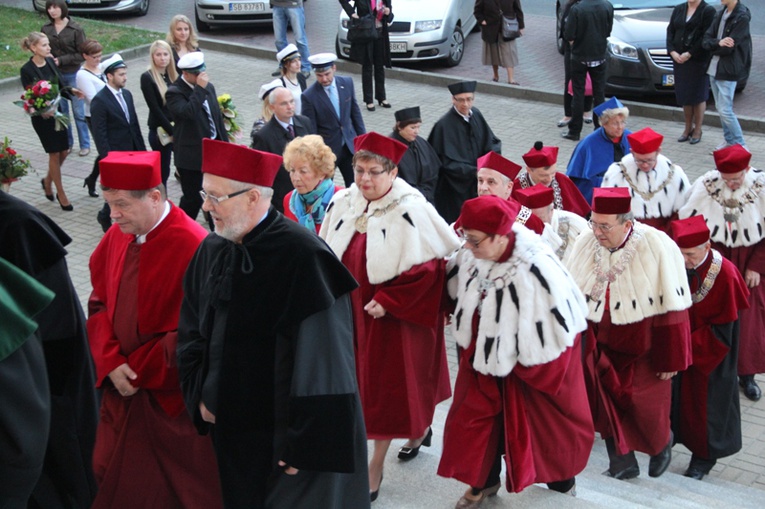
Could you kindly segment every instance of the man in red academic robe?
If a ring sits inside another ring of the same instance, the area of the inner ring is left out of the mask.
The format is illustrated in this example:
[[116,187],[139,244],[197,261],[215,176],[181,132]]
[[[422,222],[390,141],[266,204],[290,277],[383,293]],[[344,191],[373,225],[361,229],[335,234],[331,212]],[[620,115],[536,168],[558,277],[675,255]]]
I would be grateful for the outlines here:
[[514,185],[513,198],[518,199],[516,195],[519,190],[528,188],[538,184],[551,187],[554,193],[554,208],[571,212],[585,218],[590,215],[590,206],[576,185],[563,173],[557,171],[557,165],[558,147],[544,146],[541,141],[537,141],[533,147],[522,157],[526,165],[525,170],[515,178]]
[[634,221],[630,208],[631,196],[627,188],[600,188],[594,190],[590,231],[583,232],[577,240],[568,265],[589,306],[585,369],[595,428],[606,441],[610,464],[606,474],[621,480],[637,477],[640,471],[634,454],[636,450],[650,455],[649,476],[656,477],[662,475],[670,463],[672,440],[670,428],[671,378],[690,364],[690,330],[687,310],[692,305],[682,255],[672,240],[661,231]]
[[683,220],[673,221],[671,225],[673,237],[684,257],[693,303],[689,312],[691,321],[693,364],[673,380],[673,400],[672,423],[676,441],[685,445],[693,452],[690,464],[684,475],[699,480],[707,475],[718,459],[738,452],[742,445],[740,410],[736,371],[739,339],[739,310],[747,308],[749,292],[743,279],[734,265],[717,251],[711,248],[710,233],[703,216],[693,216]]
[[761,391],[754,378],[755,374],[765,372],[765,282],[761,281],[761,276],[765,271],[765,193],[765,173],[750,166],[751,153],[738,144],[715,151],[714,156],[716,168],[699,177],[693,185],[686,204],[679,212],[680,219],[702,214],[709,225],[712,247],[735,265],[743,277],[750,292],[748,309],[740,310],[740,340],[738,362],[739,383],[746,397],[753,401],[760,400]]
[[621,160],[610,165],[604,176],[601,187],[621,187],[628,188],[632,197],[631,210],[637,220],[669,234],[669,223],[678,217],[678,211],[684,204],[690,189],[690,184],[686,175],[681,167],[671,161],[661,153],[661,145],[664,137],[648,127],[627,136],[632,152],[624,156]]
[[101,418],[97,430],[93,466],[99,489],[93,508],[161,507],[166,508],[213,508],[223,506],[211,438],[198,435],[185,408],[178,377],[175,359],[179,314],[183,296],[182,279],[189,261],[206,234],[204,229],[168,201],[161,180],[159,152],[112,152],[100,162],[101,185],[114,222],[91,256],[90,267],[93,290],[89,302],[88,334],[96,369],[96,383],[102,390]]

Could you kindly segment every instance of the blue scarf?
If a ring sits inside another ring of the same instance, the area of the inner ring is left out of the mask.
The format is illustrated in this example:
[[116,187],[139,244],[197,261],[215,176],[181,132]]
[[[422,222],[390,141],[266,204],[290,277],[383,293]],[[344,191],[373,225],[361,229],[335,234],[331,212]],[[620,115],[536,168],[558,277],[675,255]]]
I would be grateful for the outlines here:
[[[315,189],[305,194],[300,194],[294,190],[290,199],[289,207],[291,211],[297,218],[299,223],[314,232],[317,224],[322,224],[324,217],[326,208],[334,193],[334,184],[332,180],[328,178],[321,181]],[[311,212],[306,211],[307,206],[311,208]]]

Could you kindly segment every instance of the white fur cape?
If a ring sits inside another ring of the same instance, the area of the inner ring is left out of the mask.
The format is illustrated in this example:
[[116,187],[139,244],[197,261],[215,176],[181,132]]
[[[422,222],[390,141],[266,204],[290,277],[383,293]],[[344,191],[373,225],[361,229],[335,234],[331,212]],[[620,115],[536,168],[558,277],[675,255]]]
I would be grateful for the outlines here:
[[553,210],[552,217],[550,225],[557,235],[560,240],[560,245],[553,248],[553,250],[566,267],[569,267],[568,262],[576,240],[581,232],[588,229],[587,221],[577,214],[563,210]]
[[[631,203],[631,209],[637,219],[670,217],[684,205],[691,186],[689,180],[680,166],[672,164],[670,160],[661,154],[657,154],[657,161],[654,170],[649,172],[644,172],[640,170],[634,160],[634,155],[630,153],[622,158],[621,162],[611,164],[605,174],[602,182],[601,187],[629,187],[632,198]],[[670,171],[670,165],[674,168],[673,174],[670,181],[647,202],[639,193],[649,193],[657,190],[667,181]],[[624,168],[633,185],[624,177],[622,168]]]
[[367,236],[366,255],[367,273],[370,283],[379,284],[390,280],[417,265],[436,259],[446,257],[460,246],[459,238],[454,231],[438,214],[434,208],[421,193],[400,178],[395,178],[390,192],[381,198],[371,202],[367,201],[354,183],[348,188],[337,192],[328,206],[320,234],[340,259],[343,255],[356,231],[356,220],[362,216],[367,216]]
[[552,361],[573,344],[577,334],[586,328],[587,309],[584,297],[569,274],[557,258],[535,233],[519,225],[514,224],[515,244],[511,257],[504,263],[476,259],[468,249],[462,249],[447,262],[449,294],[458,301],[452,321],[452,332],[458,344],[465,349],[472,341],[472,320],[477,308],[480,314],[473,367],[480,373],[496,376],[507,376],[518,363],[525,366],[534,366]]
[[603,315],[606,288],[610,288],[609,305],[612,323],[620,325],[638,322],[646,318],[689,308],[691,304],[691,296],[686,276],[683,257],[677,245],[664,233],[652,227],[636,222],[630,237],[624,247],[613,252],[600,246],[591,229],[585,230],[577,239],[568,265],[576,282],[585,295],[589,309],[588,319],[599,323]]
[[[765,172],[752,168],[746,173],[744,185],[732,192],[725,184],[718,170],[712,170],[698,178],[693,185],[686,205],[678,212],[681,219],[696,215],[703,215],[711,233],[711,240],[733,248],[753,245],[762,241],[765,234]],[[738,217],[735,221],[726,220],[726,214],[729,218]]]

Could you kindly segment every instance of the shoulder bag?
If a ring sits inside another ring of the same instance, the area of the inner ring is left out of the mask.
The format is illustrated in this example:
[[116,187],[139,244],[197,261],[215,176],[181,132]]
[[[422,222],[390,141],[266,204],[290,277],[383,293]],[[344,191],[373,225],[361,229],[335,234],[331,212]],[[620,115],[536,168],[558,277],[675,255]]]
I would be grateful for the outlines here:
[[349,20],[348,29],[348,40],[351,42],[363,43],[372,41],[378,38],[378,32],[375,23],[375,18],[370,14],[355,18],[351,17]]
[[521,36],[519,25],[519,23],[516,17],[510,18],[501,13],[502,17],[502,36],[504,40],[513,40]]

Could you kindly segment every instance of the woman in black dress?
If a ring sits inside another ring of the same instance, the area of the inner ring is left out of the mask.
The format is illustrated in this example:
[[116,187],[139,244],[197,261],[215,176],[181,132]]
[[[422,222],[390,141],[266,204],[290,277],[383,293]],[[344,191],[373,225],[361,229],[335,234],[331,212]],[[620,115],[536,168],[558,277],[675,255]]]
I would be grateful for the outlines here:
[[709,85],[706,70],[710,55],[701,47],[704,34],[715,18],[715,9],[703,0],[688,0],[674,7],[667,29],[667,50],[673,60],[676,99],[678,104],[683,107],[685,124],[682,135],[678,138],[678,142],[690,141],[691,145],[701,142],[703,118],[709,93]]
[[[67,128],[56,131],[55,127],[56,123],[52,113],[44,115],[32,117],[32,124],[49,158],[49,165],[48,174],[41,181],[45,196],[50,201],[54,201],[53,184],[56,188],[55,197],[64,211],[73,211],[73,206],[69,201],[63,188],[61,172],[61,167],[69,152],[69,146]],[[33,54],[29,61],[22,67],[20,72],[22,85],[25,89],[35,84],[43,79],[60,85],[60,94],[67,99],[74,97],[84,98],[82,93],[75,88],[64,86],[63,80],[51,55],[49,40],[46,35],[40,32],[31,32],[22,42],[22,47]]]
[[[392,21],[391,0],[356,0],[353,6],[346,0],[339,0],[344,10],[349,17],[358,19],[371,14],[374,17],[378,35],[376,39],[366,42],[351,42],[350,58],[362,65],[362,81],[363,99],[368,111],[375,111],[374,98],[383,108],[390,108],[391,104],[386,99],[384,67],[391,68],[390,46],[388,30],[388,24]],[[373,92],[373,77],[374,79],[374,95]]]

